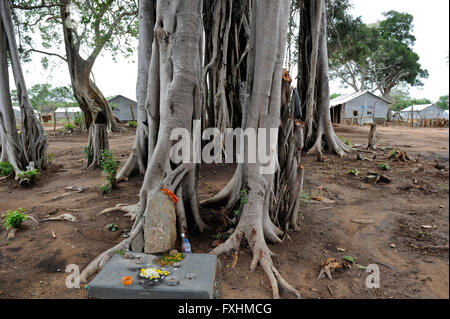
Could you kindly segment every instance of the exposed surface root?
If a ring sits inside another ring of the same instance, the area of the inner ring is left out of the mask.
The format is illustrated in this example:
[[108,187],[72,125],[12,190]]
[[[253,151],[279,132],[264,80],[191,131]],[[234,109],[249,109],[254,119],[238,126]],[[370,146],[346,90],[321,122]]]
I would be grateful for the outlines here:
[[228,240],[214,249],[211,253],[216,255],[229,254],[240,249],[241,241],[245,236],[251,248],[253,254],[253,258],[249,270],[254,271],[258,264],[261,265],[269,279],[273,294],[274,299],[280,299],[279,287],[287,292],[291,293],[300,299],[301,297],[300,293],[287,282],[273,265],[272,259],[275,255],[268,247],[261,232],[258,233],[253,227],[250,227],[251,231],[245,233],[239,225],[238,227]]
[[113,212],[119,211],[125,213],[125,215],[123,216],[130,217],[132,221],[134,221],[136,217],[136,213],[138,206],[138,204],[130,205],[122,204],[118,204],[114,207],[105,209],[100,212],[100,213],[96,215],[99,216]]
[[136,236],[140,234],[143,229],[144,219],[142,218],[130,234],[130,236],[115,246],[107,250],[94,259],[82,272],[80,275],[80,283],[86,283],[88,278],[93,274],[102,269],[106,264],[114,255],[118,250],[127,249],[132,241],[136,238]]

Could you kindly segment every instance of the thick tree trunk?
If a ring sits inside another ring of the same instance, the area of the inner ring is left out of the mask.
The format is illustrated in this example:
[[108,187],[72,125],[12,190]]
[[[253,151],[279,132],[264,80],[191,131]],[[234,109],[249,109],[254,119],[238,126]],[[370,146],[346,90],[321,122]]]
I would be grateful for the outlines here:
[[371,127],[368,139],[368,150],[375,150],[376,148],[376,130],[377,126],[376,124],[372,124]]
[[151,114],[152,106],[146,103],[147,99],[147,89],[149,85],[149,73],[151,56],[152,56],[153,33],[156,15],[156,0],[141,0],[139,3],[139,35],[138,58],[138,74],[136,86],[137,108],[137,121],[138,123],[134,145],[130,156],[127,162],[117,175],[117,182],[127,179],[134,173],[144,174],[147,166],[147,161],[153,150],[149,149],[148,136],[150,130],[153,134],[157,129],[157,119],[148,115]]
[[[183,1],[179,0],[168,1],[158,0],[154,37],[148,82],[147,101],[148,119],[157,123],[149,125],[148,149],[153,151],[149,156],[146,173],[140,194],[140,201],[136,208],[134,225],[129,238],[99,256],[84,269],[81,275],[82,282],[86,280],[89,275],[104,266],[117,249],[125,249],[130,247],[137,252],[152,252],[173,246],[173,235],[164,233],[165,243],[153,240],[152,231],[170,232],[174,221],[171,217],[171,212],[175,211],[179,232],[187,232],[186,212],[191,212],[200,230],[206,227],[199,215],[197,200],[196,170],[194,164],[182,163],[174,168],[175,163],[171,162],[171,149],[175,142],[170,139],[174,129],[185,129],[195,138],[193,120],[200,120],[201,108],[200,102],[202,25],[202,0]],[[177,195],[178,199],[171,200],[167,193]],[[192,144],[189,148],[192,154]]]
[[246,60],[248,52],[249,26],[249,0],[218,0],[205,3],[204,19],[207,52],[205,56],[205,66],[202,77],[203,93],[203,104],[208,120],[207,127],[217,127],[223,133],[226,127],[239,127],[242,122],[243,109],[240,99],[241,82],[245,81],[246,69]]
[[[289,0],[277,1],[261,0],[252,2],[251,31],[247,81],[250,98],[244,114],[243,128],[279,130],[282,81],[282,66],[284,58],[288,16],[290,4]],[[226,242],[214,249],[211,253],[222,254],[240,250],[241,240],[246,239],[253,253],[251,267],[253,271],[259,263],[268,276],[272,289],[274,298],[279,298],[279,285],[286,290],[300,297],[299,292],[288,284],[273,265],[271,258],[273,254],[266,244],[266,240],[275,243],[281,243],[279,236],[283,233],[274,223],[270,216],[275,214],[271,210],[275,183],[274,174],[263,174],[264,166],[258,159],[257,163],[245,163],[239,165],[233,178],[223,191],[211,200],[201,203],[205,205],[216,204],[220,202],[227,202],[226,208],[233,208],[237,203],[240,191],[245,189],[247,194],[247,203],[243,205],[238,224],[234,232]],[[250,152],[254,151],[258,153],[263,145],[270,150],[271,157],[276,156],[278,139],[272,140],[266,132],[266,139],[261,145],[259,141],[255,151],[254,145],[247,145],[246,150]]]
[[[0,81],[0,124],[2,132],[2,147],[6,149],[8,160],[15,168],[16,173],[26,169],[26,166],[33,166],[39,169],[46,169],[47,161],[47,137],[41,124],[35,115],[29,99],[21,66],[16,42],[9,3],[3,0],[0,4],[0,64],[1,68]],[[18,134],[11,102],[11,98],[9,90],[8,61],[8,52],[9,54],[9,61],[13,72],[17,94],[18,101],[21,111],[21,131],[20,135]]]
[[[84,114],[85,123],[85,129],[89,130],[89,141],[101,140],[105,137],[102,135],[92,136],[93,133],[101,134],[101,130],[90,130],[91,125],[96,124],[100,124],[105,125],[107,132],[117,132],[122,130],[122,126],[118,122],[105,98],[94,82],[90,78],[91,71],[96,59],[90,59],[84,60],[79,53],[79,48],[74,39],[73,31],[63,22],[63,31],[66,55],[74,96]],[[68,0],[63,0],[60,13],[62,21],[66,21],[67,15],[70,13],[67,12]],[[102,149],[94,149],[98,144],[88,144],[90,154],[101,153]],[[97,162],[87,162],[88,167],[94,167],[100,164]],[[106,140],[104,145],[108,144]]]
[[326,27],[327,23],[325,0],[302,0],[301,13],[301,21],[299,41],[299,74],[298,83],[300,98],[304,103],[302,107],[305,109],[304,118],[307,133],[305,137],[305,146],[309,153],[318,153],[322,156],[322,143],[325,142],[329,151],[341,156],[353,150],[343,143],[336,135],[333,129],[329,107],[329,75],[328,68],[327,35]]

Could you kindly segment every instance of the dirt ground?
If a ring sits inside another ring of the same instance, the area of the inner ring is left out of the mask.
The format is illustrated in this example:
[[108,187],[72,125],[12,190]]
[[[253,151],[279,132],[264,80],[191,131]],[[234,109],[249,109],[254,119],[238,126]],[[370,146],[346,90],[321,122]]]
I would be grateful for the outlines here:
[[[306,168],[300,230],[285,237],[282,244],[270,247],[279,257],[273,261],[284,278],[300,291],[304,298],[449,298],[449,175],[448,171],[449,151],[449,129],[386,127],[378,126],[379,146],[386,149],[377,152],[376,160],[356,161],[356,154],[343,159],[328,155],[324,163],[317,162],[315,156],[304,155],[303,164]],[[0,298],[87,298],[85,289],[66,289],[66,265],[76,264],[83,268],[97,255],[122,240],[132,226],[131,221],[118,212],[102,216],[96,216],[103,209],[121,203],[136,204],[143,177],[137,177],[120,184],[118,189],[107,195],[100,194],[95,188],[104,181],[99,170],[86,170],[81,150],[87,142],[87,135],[63,135],[49,131],[49,152],[54,155],[54,160],[40,180],[32,187],[22,188],[12,179],[0,181],[0,214],[22,206],[37,220],[51,213],[69,213],[77,217],[77,222],[40,222],[38,226],[31,220],[26,221],[17,233],[16,238],[0,246]],[[251,254],[247,247],[243,247],[236,268],[231,268],[231,257],[220,256],[218,276],[218,298],[271,298],[271,290],[264,272],[259,267],[253,274],[249,270]],[[380,271],[380,289],[367,289],[365,284],[368,273],[355,267],[345,271],[333,273],[333,282],[328,279],[317,280],[322,262],[331,257],[341,261],[344,256],[353,256],[360,265],[378,264]],[[229,165],[202,166],[199,187],[199,199],[205,199],[220,190],[232,176],[234,167]],[[209,252],[218,242],[212,237],[220,231],[218,219],[209,210],[202,210],[204,218],[212,228],[203,235],[191,229],[190,238],[194,252]],[[111,136],[110,146],[123,165],[129,154],[134,140],[134,130]],[[369,127],[337,126],[336,130],[338,135],[354,144],[366,145]],[[393,181],[389,184],[366,183],[363,179],[369,171],[386,175]],[[393,148],[407,153],[413,160],[408,162],[390,162],[387,158]],[[448,167],[443,172],[435,168],[435,158]],[[64,190],[68,186],[78,186],[85,190],[80,193]],[[112,222],[120,226],[118,231],[112,232],[105,227]],[[382,172],[378,167],[383,162],[389,163],[390,171]],[[359,176],[348,175],[350,169],[359,170]],[[370,224],[354,223],[361,219],[372,220]],[[0,229],[0,243],[7,231]],[[374,154],[362,153],[366,157],[372,159]]]

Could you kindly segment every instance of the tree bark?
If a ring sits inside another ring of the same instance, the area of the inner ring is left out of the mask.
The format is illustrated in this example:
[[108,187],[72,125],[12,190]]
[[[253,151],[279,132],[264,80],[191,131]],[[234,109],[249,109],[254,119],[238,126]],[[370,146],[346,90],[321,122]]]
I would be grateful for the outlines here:
[[[309,153],[319,153],[321,156],[323,149],[322,142],[325,142],[328,150],[340,156],[344,156],[346,152],[352,151],[352,149],[343,143],[336,135],[333,129],[329,107],[330,100],[327,43],[327,35],[326,26],[327,22],[325,0],[302,0],[301,13],[301,21],[299,41],[299,69],[298,86],[301,101],[307,101],[302,106],[306,111],[303,118],[306,126],[305,146]],[[317,64],[314,58],[317,53]],[[316,53],[315,43],[318,45]]]
[[[176,207],[178,232],[187,232],[186,212],[191,212],[198,227],[202,231],[206,226],[200,218],[197,200],[197,188],[196,165],[187,163],[178,164],[171,162],[171,149],[175,142],[171,140],[171,132],[177,128],[184,128],[195,138],[193,124],[193,120],[200,120],[201,112],[200,96],[201,92],[201,72],[202,68],[201,57],[202,33],[202,0],[180,1],[158,0],[151,61],[149,73],[146,104],[148,119],[156,125],[149,124],[148,149],[153,151],[149,153],[146,172],[140,195],[140,201],[137,206],[135,222],[129,238],[95,258],[82,272],[80,280],[85,281],[89,275],[101,268],[112,256],[116,250],[130,248],[135,252],[150,251],[156,243],[148,240],[148,233],[151,228],[158,228],[156,223],[164,218],[163,212],[171,210],[169,205]],[[165,206],[160,209],[154,209],[160,201],[164,189],[179,196],[177,202],[165,201]],[[145,23],[144,19],[139,23]],[[191,144],[191,155],[193,149]]]
[[[0,124],[2,132],[2,148],[6,149],[8,160],[14,167],[17,174],[33,163],[35,168],[40,169],[46,169],[47,161],[47,137],[41,124],[36,117],[30,102],[20,62],[9,3],[3,0],[0,4],[0,63],[1,67],[0,82]],[[9,54],[9,60],[13,73],[17,94],[18,101],[21,111],[21,131],[20,135],[18,134],[14,114],[12,107],[9,86],[8,63],[8,52]]]
[[149,85],[149,76],[150,62],[152,55],[153,33],[156,15],[156,0],[139,0],[139,33],[138,56],[138,74],[136,87],[137,107],[137,126],[135,142],[130,156],[127,162],[117,175],[117,182],[125,180],[135,173],[144,174],[146,169],[148,159],[154,149],[149,149],[149,132],[153,135],[157,128],[157,119],[148,115],[156,113],[152,111],[152,106],[146,103],[147,95],[147,89]]
[[[102,93],[90,77],[91,72],[94,64],[96,55],[91,55],[88,59],[84,60],[79,53],[79,48],[74,39],[73,30],[67,24],[63,22],[63,31],[66,55],[74,96],[84,114],[85,125],[85,129],[89,131],[89,141],[102,140],[104,136],[90,136],[94,133],[100,133],[101,130],[90,130],[91,125],[96,124],[101,124],[105,125],[108,132],[117,132],[123,129],[114,115],[110,107]],[[60,8],[61,17],[62,21],[66,21],[69,14],[67,8],[70,2],[69,0],[63,0]],[[95,145],[88,143],[90,153],[99,153],[103,150],[94,149]],[[94,167],[100,164],[97,162],[87,162],[88,167]]]
[[[282,81],[282,67],[285,51],[287,25],[290,1],[286,0],[280,1],[261,0],[252,2],[251,29],[247,82],[250,98],[244,114],[242,127],[255,129],[262,128],[267,130],[271,128],[278,130],[280,126],[280,113]],[[227,210],[233,207],[237,204],[241,190],[245,189],[247,194],[247,202],[243,205],[237,227],[228,240],[211,252],[218,255],[235,251],[239,251],[242,240],[246,239],[253,253],[251,267],[253,271],[259,263],[268,276],[272,289],[274,298],[279,298],[279,286],[300,298],[298,291],[288,284],[273,265],[271,258],[273,254],[266,244],[266,240],[275,243],[281,243],[279,236],[283,233],[271,219],[271,208],[275,206],[271,204],[275,183],[274,174],[262,174],[263,165],[258,159],[257,163],[245,163],[239,165],[232,180],[215,198],[203,202],[202,205],[210,205],[225,201]],[[278,140],[266,139],[266,151],[268,147],[272,156],[277,153],[277,144]],[[263,146],[258,143],[256,151]],[[245,148],[249,151],[249,145]]]

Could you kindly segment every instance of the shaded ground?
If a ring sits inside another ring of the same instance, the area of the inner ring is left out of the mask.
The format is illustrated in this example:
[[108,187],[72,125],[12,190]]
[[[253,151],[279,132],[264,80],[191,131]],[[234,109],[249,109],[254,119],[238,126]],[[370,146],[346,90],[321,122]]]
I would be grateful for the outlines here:
[[[449,298],[448,231],[449,227],[448,172],[434,169],[436,156],[448,166],[449,146],[448,129],[395,128],[378,126],[379,144],[387,149],[377,153],[377,161],[357,161],[355,155],[343,160],[330,155],[325,163],[318,163],[314,156],[305,156],[306,177],[301,215],[301,230],[286,237],[281,245],[270,247],[280,257],[274,261],[283,276],[307,298]],[[61,135],[50,132],[49,152],[53,153],[54,161],[34,187],[21,188],[12,180],[0,181],[0,212],[24,206],[34,218],[42,218],[58,208],[57,214],[69,213],[77,217],[77,222],[41,222],[38,226],[29,219],[18,232],[14,241],[0,247],[0,298],[86,298],[85,289],[68,289],[65,285],[66,278],[65,267],[69,264],[78,264],[82,269],[98,254],[119,242],[131,227],[131,222],[119,213],[96,217],[102,209],[121,203],[137,203],[142,176],[125,181],[110,195],[101,195],[96,189],[103,181],[100,171],[86,170],[81,151],[87,140],[87,135]],[[244,246],[236,268],[231,268],[231,257],[220,257],[219,278],[219,298],[271,298],[271,291],[266,276],[259,267],[253,274],[248,271],[252,253]],[[369,291],[365,286],[366,272],[354,268],[333,275],[334,281],[316,279],[322,262],[331,256],[340,260],[345,255],[354,257],[360,265],[378,264],[381,271],[381,289]],[[233,166],[202,166],[198,195],[203,199],[214,194],[224,186],[233,173]],[[192,231],[191,239],[194,252],[209,252],[218,241],[211,237],[223,231],[214,213],[204,210],[204,218],[214,227],[203,235]],[[112,135],[110,145],[123,164],[132,148],[134,131]],[[366,144],[369,129],[365,127],[337,127],[338,135],[350,140],[352,144]],[[392,183],[387,185],[366,183],[361,179],[370,171],[382,173],[377,166],[386,161],[392,169],[383,173],[392,179]],[[407,152],[416,162],[389,162],[386,158],[392,148]],[[71,193],[63,188],[68,186],[78,186],[86,189],[81,193]],[[352,222],[353,219],[372,219],[374,223],[363,225]],[[119,224],[119,230],[113,233],[105,228],[110,223]],[[360,178],[347,173],[351,168],[360,171]],[[6,232],[2,229],[0,235],[3,240]],[[52,229],[56,234],[56,239],[52,239]],[[421,227],[431,225],[431,229]]]

